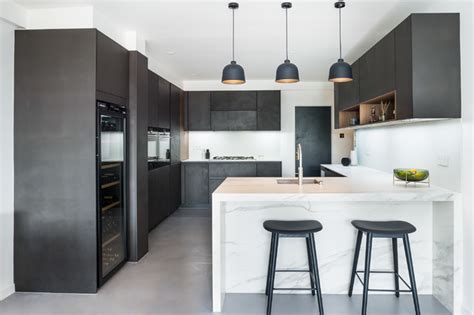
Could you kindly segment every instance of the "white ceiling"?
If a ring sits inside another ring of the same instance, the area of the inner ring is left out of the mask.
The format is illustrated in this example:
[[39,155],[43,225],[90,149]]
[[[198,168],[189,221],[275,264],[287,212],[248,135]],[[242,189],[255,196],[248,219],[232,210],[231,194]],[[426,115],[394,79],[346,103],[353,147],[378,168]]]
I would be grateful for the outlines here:
[[[222,68],[231,60],[231,12],[227,7],[227,1],[181,1],[177,0],[161,1],[136,1],[86,0],[82,1],[18,0],[16,2],[27,8],[36,8],[78,5],[92,5],[101,15],[111,19],[122,28],[135,31],[146,40],[148,55],[165,65],[181,80],[220,80]],[[326,81],[329,66],[338,59],[338,14],[331,0],[319,1],[309,1],[295,0],[289,12],[289,30],[290,60],[298,66],[301,79],[305,81]],[[236,12],[236,61],[244,67],[247,79],[258,80],[274,79],[276,67],[284,60],[285,18],[284,11],[280,6],[281,1],[253,1],[245,0],[240,2],[240,7]],[[343,55],[346,61],[352,62],[412,12],[428,12],[434,1],[404,1],[387,0],[381,1],[349,0],[342,13],[343,33]]]

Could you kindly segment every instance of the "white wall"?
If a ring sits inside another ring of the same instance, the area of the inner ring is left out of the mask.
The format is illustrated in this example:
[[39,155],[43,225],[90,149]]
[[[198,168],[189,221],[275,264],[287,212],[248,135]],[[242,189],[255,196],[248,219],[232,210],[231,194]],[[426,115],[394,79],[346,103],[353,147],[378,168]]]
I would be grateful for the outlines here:
[[[202,150],[207,148],[211,149],[211,155],[251,155],[265,159],[282,160],[282,176],[294,176],[295,146],[295,106],[333,106],[333,85],[326,82],[305,82],[289,85],[282,85],[271,81],[258,80],[248,81],[245,85],[237,86],[227,86],[218,81],[184,81],[183,85],[186,91],[201,90],[250,90],[281,89],[281,132],[189,132],[190,159],[201,158]],[[349,156],[353,140],[352,132],[345,132],[345,138],[339,138],[339,132],[334,131],[334,126],[332,126],[332,163],[339,163],[342,157]]]
[[13,163],[13,84],[14,32],[15,26],[0,18],[0,301],[14,292],[13,265],[13,215],[14,211],[13,186],[14,182]]
[[[392,167],[405,166],[425,167],[430,169],[435,184],[462,192],[464,249],[463,256],[463,314],[473,314],[473,302],[474,298],[473,285],[473,229],[474,223],[472,214],[474,189],[473,184],[474,173],[473,164],[473,150],[474,136],[473,132],[474,104],[472,91],[474,84],[472,75],[474,71],[472,59],[474,55],[473,48],[474,33],[473,28],[473,3],[469,1],[427,1],[420,12],[460,12],[461,49],[462,115],[462,120],[438,122],[433,122],[417,125],[397,126],[364,130],[357,131],[357,144],[360,161],[364,165],[389,171]],[[449,167],[439,166],[437,159],[438,155],[447,155],[449,159]]]

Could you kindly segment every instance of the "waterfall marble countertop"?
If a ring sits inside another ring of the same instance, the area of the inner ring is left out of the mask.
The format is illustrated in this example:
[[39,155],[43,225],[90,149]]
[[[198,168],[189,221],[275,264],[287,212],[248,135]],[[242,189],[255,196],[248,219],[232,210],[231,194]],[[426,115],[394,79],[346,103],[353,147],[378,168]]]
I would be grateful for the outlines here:
[[251,201],[267,199],[285,201],[352,201],[450,201],[458,195],[458,193],[438,187],[421,183],[415,184],[411,183],[407,186],[402,182],[393,182],[392,174],[361,166],[353,166],[345,167],[341,165],[329,165],[325,164],[324,167],[345,176],[346,177],[320,177],[316,179],[323,181],[321,185],[315,184],[305,184],[301,187],[296,184],[277,184],[277,178],[256,178],[250,177],[228,178],[213,192],[213,200],[247,200]]

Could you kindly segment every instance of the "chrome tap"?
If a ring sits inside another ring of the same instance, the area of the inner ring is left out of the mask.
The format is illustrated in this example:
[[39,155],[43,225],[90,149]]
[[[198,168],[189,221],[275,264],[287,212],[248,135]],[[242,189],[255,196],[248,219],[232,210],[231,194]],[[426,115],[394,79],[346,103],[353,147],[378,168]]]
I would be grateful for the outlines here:
[[299,185],[303,185],[303,160],[301,144],[297,144],[297,148],[296,157],[299,162],[298,173],[298,183]]

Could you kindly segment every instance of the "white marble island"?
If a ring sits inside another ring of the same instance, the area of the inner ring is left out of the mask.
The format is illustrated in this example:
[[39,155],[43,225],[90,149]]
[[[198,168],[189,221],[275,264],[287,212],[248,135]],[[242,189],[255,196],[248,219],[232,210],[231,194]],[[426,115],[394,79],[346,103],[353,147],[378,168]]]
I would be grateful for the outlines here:
[[[315,235],[323,294],[347,294],[357,231],[349,224],[353,219],[374,220],[406,220],[417,226],[417,231],[410,235],[418,290],[420,294],[432,294],[449,309],[456,314],[461,303],[457,299],[461,298],[462,226],[458,194],[441,188],[424,185],[406,187],[402,184],[393,185],[391,174],[362,167],[344,167],[337,165],[324,165],[328,168],[347,177],[324,177],[322,185],[306,184],[301,187],[295,184],[277,184],[276,178],[227,178],[213,194],[212,203],[213,279],[213,309],[216,313],[221,311],[226,293],[264,293],[269,252],[270,234],[262,228],[263,222],[268,219],[285,220],[318,219],[323,225],[323,230]],[[303,239],[281,239],[277,265],[282,268],[304,269],[307,265],[306,246]],[[388,270],[393,268],[390,240],[378,239],[374,243],[371,268]],[[275,286],[294,287],[309,286],[309,276],[304,273],[277,273]],[[393,288],[393,275],[372,275],[371,288]],[[400,265],[400,274],[406,277],[406,267],[403,249],[399,241]],[[361,293],[361,286],[357,283],[354,289],[355,294]],[[361,269],[363,262],[363,254],[359,262]]]

